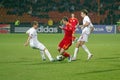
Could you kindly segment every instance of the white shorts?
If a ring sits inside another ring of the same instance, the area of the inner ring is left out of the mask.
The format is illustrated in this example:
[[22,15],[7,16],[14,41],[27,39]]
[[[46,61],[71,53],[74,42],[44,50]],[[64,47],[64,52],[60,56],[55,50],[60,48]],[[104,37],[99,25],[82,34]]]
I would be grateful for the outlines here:
[[46,47],[41,43],[39,42],[33,42],[35,43],[30,43],[30,47],[38,49],[43,51]]
[[78,40],[79,41],[77,42],[82,41],[88,42],[88,35],[86,34],[81,34],[81,35]]
[[90,34],[90,28],[86,27],[82,30],[82,33],[78,40],[79,41],[83,41],[88,42],[88,38]]

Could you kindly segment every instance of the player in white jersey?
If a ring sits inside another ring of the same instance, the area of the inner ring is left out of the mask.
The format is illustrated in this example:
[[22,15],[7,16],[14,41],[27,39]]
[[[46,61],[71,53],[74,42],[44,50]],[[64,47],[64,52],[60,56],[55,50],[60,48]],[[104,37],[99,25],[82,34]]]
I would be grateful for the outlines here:
[[28,38],[24,45],[27,46],[29,43],[31,48],[32,46],[33,49],[37,49],[40,50],[40,54],[41,54],[43,62],[45,60],[46,60],[45,54],[46,54],[50,61],[54,61],[54,60],[51,55],[47,48],[41,43],[39,42],[37,38],[37,34],[38,22],[37,21],[33,21],[32,24],[33,27],[29,29],[26,33],[27,35],[28,33]]
[[76,60],[77,54],[79,50],[79,47],[82,47],[84,50],[88,55],[88,56],[87,60],[91,59],[92,55],[93,56],[90,52],[88,48],[86,47],[85,42],[88,42],[88,38],[90,34],[94,29],[93,24],[91,22],[90,18],[87,16],[88,12],[86,9],[84,9],[81,11],[81,15],[83,18],[83,25],[80,26],[82,30],[82,33],[78,40],[77,45],[76,43],[76,47],[74,51],[74,55],[72,59],[72,60]]

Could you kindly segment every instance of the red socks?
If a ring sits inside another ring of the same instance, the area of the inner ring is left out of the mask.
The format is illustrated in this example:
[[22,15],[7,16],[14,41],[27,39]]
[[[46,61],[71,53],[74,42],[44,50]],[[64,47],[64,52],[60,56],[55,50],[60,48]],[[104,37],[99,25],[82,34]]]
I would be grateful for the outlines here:
[[69,56],[71,55],[66,52],[64,52],[63,56],[66,57],[71,57]]

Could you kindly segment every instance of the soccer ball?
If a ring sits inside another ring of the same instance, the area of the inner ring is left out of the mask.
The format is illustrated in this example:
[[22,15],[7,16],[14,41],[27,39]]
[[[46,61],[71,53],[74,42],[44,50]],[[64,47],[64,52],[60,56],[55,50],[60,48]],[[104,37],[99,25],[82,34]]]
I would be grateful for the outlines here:
[[64,57],[63,55],[59,55],[56,57],[57,61],[61,61],[65,58]]

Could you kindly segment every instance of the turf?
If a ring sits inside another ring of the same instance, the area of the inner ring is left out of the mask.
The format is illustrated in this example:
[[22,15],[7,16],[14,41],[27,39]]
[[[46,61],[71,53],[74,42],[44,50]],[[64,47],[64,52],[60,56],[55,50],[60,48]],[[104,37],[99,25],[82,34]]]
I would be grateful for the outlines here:
[[[52,63],[48,61],[48,60],[44,62],[42,61],[38,50],[34,50],[29,47],[24,47],[23,45],[26,40],[27,36],[24,34],[0,34],[0,80],[120,80],[120,34],[96,34],[92,34],[89,39],[89,42],[87,43],[86,44],[92,53],[93,53],[94,57],[89,61],[85,60],[87,59],[87,55],[81,48],[77,58],[79,60],[69,63],[68,64],[67,60],[60,62],[56,62]],[[63,35],[64,34],[39,34],[38,36],[40,41],[45,44],[45,45],[49,50],[53,56],[54,57],[56,57],[58,54],[57,50],[57,46],[60,40],[62,39]],[[74,50],[75,44],[69,48],[68,52],[72,55]]]

